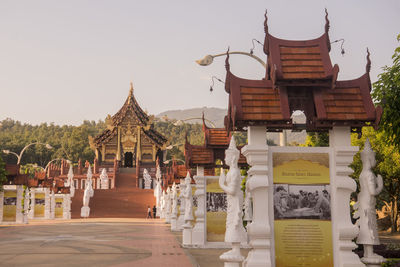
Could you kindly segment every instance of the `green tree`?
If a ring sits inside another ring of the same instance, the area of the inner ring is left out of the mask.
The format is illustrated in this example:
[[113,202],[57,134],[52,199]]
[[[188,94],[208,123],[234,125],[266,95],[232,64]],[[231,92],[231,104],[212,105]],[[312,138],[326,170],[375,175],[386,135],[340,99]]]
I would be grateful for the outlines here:
[[[373,98],[376,103],[380,103],[384,107],[380,125],[383,130],[386,141],[400,149],[400,47],[397,47],[392,57],[393,65],[389,67],[385,66],[382,73],[378,75],[378,81],[373,84],[374,89],[372,95]],[[400,33],[396,38],[400,42]]]
[[3,184],[7,181],[6,176],[5,164],[1,156],[0,157],[0,191],[4,190],[3,189]]
[[325,132],[311,132],[307,134],[307,135],[305,143],[305,146],[312,147],[325,147],[329,146],[329,134]]

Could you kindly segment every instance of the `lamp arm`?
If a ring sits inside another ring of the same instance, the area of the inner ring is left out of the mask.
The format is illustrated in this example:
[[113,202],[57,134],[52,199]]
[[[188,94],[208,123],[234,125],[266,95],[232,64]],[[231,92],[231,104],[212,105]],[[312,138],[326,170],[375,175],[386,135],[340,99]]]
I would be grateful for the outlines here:
[[[265,68],[266,68],[266,64],[262,59],[258,57],[253,54],[251,54],[247,52],[234,51],[232,52],[227,52],[230,54],[238,54],[245,55],[251,57],[256,60]],[[213,58],[221,56],[225,56],[226,54],[227,53],[222,53],[220,54],[212,55]]]

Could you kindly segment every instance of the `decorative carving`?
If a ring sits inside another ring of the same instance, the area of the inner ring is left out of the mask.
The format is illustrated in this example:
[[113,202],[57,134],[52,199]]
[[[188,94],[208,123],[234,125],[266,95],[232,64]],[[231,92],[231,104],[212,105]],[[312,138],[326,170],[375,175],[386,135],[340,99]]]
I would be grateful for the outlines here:
[[327,39],[327,43],[328,51],[332,50],[331,49],[331,46],[329,36],[330,22],[328,18],[328,12],[326,8],[325,9],[325,22],[326,20],[325,28],[325,32]]
[[103,189],[109,189],[109,180],[106,170],[106,168],[103,168],[100,176],[100,188]]
[[243,226],[242,219],[243,195],[241,188],[241,180],[240,171],[238,167],[238,163],[240,152],[236,147],[236,143],[232,135],[229,147],[225,152],[225,163],[230,167],[226,176],[222,167],[221,170],[221,174],[219,180],[220,187],[227,193],[227,216],[226,223],[225,242],[230,242],[232,245],[232,250],[224,253],[220,256],[220,259],[227,262],[234,262],[239,263],[243,261],[244,259],[240,252],[240,243],[246,240],[246,233]]
[[85,182],[85,187],[83,199],[83,205],[81,209],[81,217],[87,218],[88,216],[89,218],[90,211],[89,202],[91,197],[93,197],[94,193],[94,191],[92,185],[92,173],[90,165],[88,168],[87,174],[87,178]]
[[359,178],[360,184],[360,192],[358,195],[358,201],[355,205],[356,211],[353,218],[358,218],[356,225],[360,226],[360,231],[356,240],[357,244],[362,244],[364,248],[364,256],[361,260],[367,264],[379,264],[385,261],[382,256],[378,255],[373,252],[373,245],[380,245],[377,229],[376,213],[375,209],[376,203],[375,197],[382,191],[383,185],[383,181],[381,175],[375,176],[372,169],[376,164],[375,153],[372,149],[368,137],[365,142],[364,149],[360,154],[363,165],[363,168]]
[[268,37],[269,37],[268,27],[268,23],[267,10],[265,10],[264,19],[265,17],[264,24],[265,37],[263,49],[265,54],[268,55],[269,55],[269,41]]
[[367,60],[366,69],[366,73],[370,73],[371,66],[370,53],[368,47],[367,49]]
[[151,189],[151,184],[152,180],[151,176],[148,172],[147,169],[144,169],[143,173],[144,185],[144,189]]

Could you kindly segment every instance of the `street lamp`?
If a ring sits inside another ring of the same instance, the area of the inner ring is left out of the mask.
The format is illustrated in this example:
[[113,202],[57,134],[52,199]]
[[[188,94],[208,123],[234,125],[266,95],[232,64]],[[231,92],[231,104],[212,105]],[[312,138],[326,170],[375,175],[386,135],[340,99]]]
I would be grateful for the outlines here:
[[[189,118],[182,120],[178,120],[172,124],[175,126],[178,126],[183,125],[184,122],[190,120],[202,120],[203,118],[197,117],[192,117],[194,118]],[[206,121],[214,128],[216,128],[215,124],[211,121],[207,119],[204,118],[205,121]]]
[[[213,55],[206,55],[203,59],[197,60],[195,62],[202,66],[207,66],[213,63],[213,59],[216,57],[218,57],[226,55],[227,54],[226,52],[224,53]],[[234,51],[232,52],[228,52],[228,54],[236,54],[245,55],[250,57],[256,60],[265,68],[266,68],[266,63],[260,58],[251,53],[246,52]]]
[[71,162],[72,161],[61,158],[58,158],[54,159],[48,162],[44,169],[45,174],[46,173],[48,168],[51,163],[56,161],[59,160],[67,160],[65,161],[69,164],[71,164]]
[[16,156],[18,160],[17,163],[19,165],[21,161],[22,156],[26,149],[31,146],[34,145],[43,145],[48,149],[52,149],[53,147],[49,144],[47,144],[39,142],[34,142],[25,146],[21,151],[19,155],[16,153],[9,150],[3,150],[3,153],[8,154],[12,154]]

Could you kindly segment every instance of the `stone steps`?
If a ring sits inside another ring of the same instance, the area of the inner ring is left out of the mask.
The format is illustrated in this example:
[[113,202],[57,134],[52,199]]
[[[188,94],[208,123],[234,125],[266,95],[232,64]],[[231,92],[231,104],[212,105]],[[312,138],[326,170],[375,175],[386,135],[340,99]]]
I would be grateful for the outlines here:
[[[118,173],[116,179],[116,188],[107,190],[102,190],[98,189],[94,190],[94,195],[90,200],[89,207],[90,205],[90,218],[146,218],[147,208],[148,206],[152,207],[155,203],[155,198],[152,189],[140,189],[136,187],[136,178],[134,174],[130,173]],[[72,218],[80,218],[80,211],[82,206],[84,190],[76,190],[74,198],[72,199],[71,212]]]

